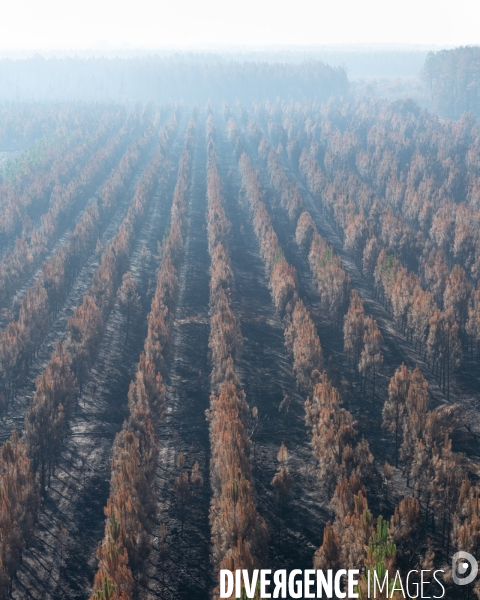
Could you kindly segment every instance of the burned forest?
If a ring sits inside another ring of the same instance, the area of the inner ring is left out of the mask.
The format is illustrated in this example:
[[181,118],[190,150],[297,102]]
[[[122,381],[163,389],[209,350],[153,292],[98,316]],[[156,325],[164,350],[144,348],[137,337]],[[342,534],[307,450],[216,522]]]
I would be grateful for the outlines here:
[[451,562],[462,551],[480,559],[480,208],[479,47],[465,47],[429,53],[409,93],[392,98],[349,80],[346,69],[312,59],[299,61],[198,56],[103,58],[0,59],[0,598],[20,600],[167,600],[288,597],[313,598],[304,587],[300,595],[268,596],[258,580],[250,591],[240,582],[225,596],[221,573],[242,571],[251,577],[261,569],[321,573],[358,570],[354,589],[343,578],[334,597],[369,598],[372,574],[391,577],[375,598],[405,598],[415,587],[423,596],[462,600],[480,598],[480,580],[458,586]]

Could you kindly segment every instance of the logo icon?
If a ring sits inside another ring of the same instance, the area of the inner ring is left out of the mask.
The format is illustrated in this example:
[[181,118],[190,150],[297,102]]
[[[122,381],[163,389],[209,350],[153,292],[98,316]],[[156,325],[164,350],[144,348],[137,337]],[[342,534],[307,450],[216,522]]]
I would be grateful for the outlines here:
[[477,561],[470,553],[463,551],[458,551],[452,558],[452,568],[453,582],[458,585],[467,585],[475,579],[478,573],[478,565]]

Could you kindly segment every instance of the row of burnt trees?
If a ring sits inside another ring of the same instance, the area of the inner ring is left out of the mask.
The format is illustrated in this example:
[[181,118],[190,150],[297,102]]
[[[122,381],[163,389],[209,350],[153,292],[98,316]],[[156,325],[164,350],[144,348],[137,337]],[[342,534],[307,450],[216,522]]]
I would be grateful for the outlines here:
[[97,554],[99,565],[93,584],[92,600],[127,600],[137,596],[134,574],[138,576],[152,547],[148,533],[152,517],[156,512],[154,489],[154,477],[158,452],[158,441],[155,431],[163,416],[166,404],[164,380],[171,348],[173,323],[178,289],[177,270],[183,256],[185,238],[187,231],[187,203],[192,157],[196,135],[196,116],[189,121],[185,137],[185,146],[180,160],[171,213],[171,225],[167,237],[163,240],[160,253],[162,262],[158,273],[157,284],[148,319],[148,332],[136,371],[135,380],[131,382],[128,394],[129,416],[114,440],[110,494],[105,511],[106,516],[105,535],[98,547]]
[[341,265],[340,258],[335,255],[332,248],[321,238],[309,213],[305,208],[303,199],[296,185],[291,183],[285,173],[275,149],[262,137],[259,144],[259,156],[266,161],[266,165],[272,186],[279,197],[281,209],[285,210],[290,220],[296,227],[296,241],[300,248],[308,254],[310,268],[313,276],[324,308],[334,324],[337,328],[341,327],[342,319],[346,309],[350,292],[350,278]]
[[[249,203],[254,229],[260,248],[260,252],[268,276],[270,290],[275,307],[283,321],[285,336],[287,347],[294,357],[294,371],[299,387],[308,391],[312,386],[312,372],[318,378],[323,368],[323,355],[319,338],[314,325],[303,303],[298,296],[296,270],[286,260],[273,227],[270,216],[262,199],[263,195],[257,174],[246,152],[242,150],[239,159],[239,168],[242,179],[242,185]],[[236,148],[243,148],[235,122],[231,116],[227,123],[227,131]]]
[[[207,189],[208,211],[207,216],[208,248],[211,259],[210,276],[210,333],[209,344],[212,366],[211,380],[212,390],[209,410],[211,457],[210,463],[211,483],[213,493],[210,510],[210,521],[213,550],[212,560],[216,573],[221,569],[249,569],[258,568],[266,550],[268,534],[264,519],[256,512],[250,459],[251,443],[248,433],[249,422],[253,417],[254,409],[250,410],[235,367],[243,341],[239,323],[231,308],[234,280],[229,252],[229,237],[231,224],[225,213],[215,146],[215,126],[210,113],[207,122]],[[214,592],[218,597],[218,588]]]
[[[157,151],[141,177],[126,215],[121,224],[117,233],[103,253],[100,265],[94,275],[92,286],[68,323],[65,343],[59,340],[50,360],[42,374],[36,379],[36,390],[25,419],[24,441],[18,442],[19,453],[28,456],[28,463],[23,460],[24,467],[14,472],[17,478],[13,483],[12,493],[16,496],[14,506],[19,515],[28,510],[29,519],[25,518],[21,527],[11,520],[12,533],[6,528],[2,533],[6,540],[15,535],[15,543],[5,548],[6,558],[0,570],[1,577],[10,580],[14,575],[21,559],[21,551],[32,537],[35,511],[31,509],[39,503],[39,491],[43,491],[49,482],[67,430],[68,420],[73,411],[78,393],[77,381],[82,382],[98,348],[106,320],[114,302],[117,289],[128,266],[133,243],[146,210],[160,179],[164,177],[167,166],[163,153],[176,130],[176,119],[175,114],[165,129]],[[0,507],[0,521],[9,523],[13,503],[7,499]],[[15,431],[11,439],[16,439]],[[5,565],[10,565],[8,572]],[[35,478],[38,473],[38,484]]]
[[[66,240],[43,265],[40,275],[29,289],[22,303],[17,320],[12,320],[0,334],[0,375],[7,402],[14,397],[17,384],[25,374],[49,327],[51,320],[62,305],[78,274],[92,252],[100,236],[116,208],[119,200],[125,193],[125,187],[139,163],[154,134],[154,127],[140,135],[139,139],[132,143],[101,189],[97,200],[88,205]],[[90,174],[93,178],[116,154],[127,132],[122,131],[94,156],[90,165]],[[83,185],[75,179],[72,183],[73,187],[77,185],[83,188],[91,178],[86,177],[85,168],[79,177],[85,176]],[[34,254],[32,247],[30,254]]]
[[34,521],[39,503],[39,494],[38,485],[31,467],[31,461],[28,456],[26,445],[19,437],[18,432],[14,430],[10,439],[3,444],[0,459],[0,596],[4,598],[8,597],[11,591],[12,581],[15,576],[22,557],[23,550],[32,541]]

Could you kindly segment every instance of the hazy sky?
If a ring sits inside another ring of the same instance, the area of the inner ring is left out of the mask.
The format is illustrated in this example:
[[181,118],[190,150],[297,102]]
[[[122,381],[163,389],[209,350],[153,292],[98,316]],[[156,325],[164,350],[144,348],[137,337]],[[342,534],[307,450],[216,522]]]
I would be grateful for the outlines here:
[[328,0],[235,0],[137,0],[130,2],[118,0],[3,0],[0,15],[0,49],[65,48],[91,48],[103,41],[116,48],[126,43],[133,47],[197,46],[207,44],[278,45],[368,43],[402,43],[453,45],[480,43],[480,0]]

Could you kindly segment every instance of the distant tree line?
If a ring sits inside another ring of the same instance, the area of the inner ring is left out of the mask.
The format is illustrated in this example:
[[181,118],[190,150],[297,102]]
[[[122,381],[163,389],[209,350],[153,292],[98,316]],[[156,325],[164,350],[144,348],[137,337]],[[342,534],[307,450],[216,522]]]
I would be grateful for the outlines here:
[[207,62],[181,59],[165,59],[157,56],[126,59],[92,59],[54,58],[48,59],[39,56],[24,61],[0,60],[0,100],[15,101],[29,100],[44,101],[58,100],[77,101],[124,101],[163,102],[173,98],[182,98],[186,101],[206,102],[210,97],[223,98],[232,102],[238,98],[244,101],[260,98],[274,99],[279,96],[299,100],[306,98],[325,100],[334,95],[345,95],[348,90],[348,81],[344,69],[340,67],[331,67],[319,61],[311,61],[300,64],[255,62],[223,62],[219,59]]
[[437,52],[430,52],[427,57],[422,72],[422,76],[429,89],[433,110],[442,117],[450,119],[458,119],[463,112],[472,112],[476,117],[480,117],[480,47],[465,46],[449,50],[444,50]]

